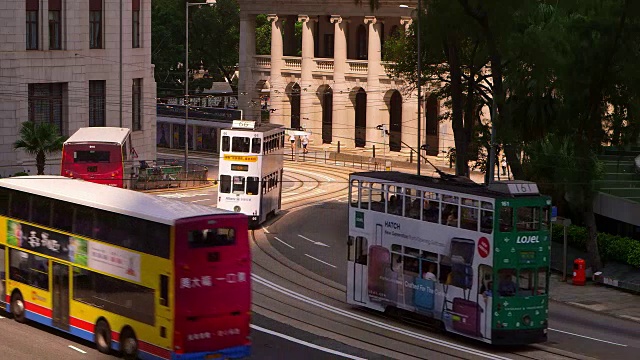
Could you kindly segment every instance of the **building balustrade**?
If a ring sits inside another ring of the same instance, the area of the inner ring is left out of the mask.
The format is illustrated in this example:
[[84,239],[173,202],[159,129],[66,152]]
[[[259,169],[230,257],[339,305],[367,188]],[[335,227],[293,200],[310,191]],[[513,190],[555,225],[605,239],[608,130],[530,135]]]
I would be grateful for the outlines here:
[[256,55],[255,58],[255,65],[257,68],[264,69],[269,69],[271,66],[271,56],[269,55]]
[[349,72],[354,73],[362,74],[366,74],[368,70],[368,61],[366,60],[348,60],[347,62],[349,66]]
[[284,65],[284,69],[295,70],[301,70],[302,66],[302,58],[300,57],[286,56],[283,59],[285,64]]

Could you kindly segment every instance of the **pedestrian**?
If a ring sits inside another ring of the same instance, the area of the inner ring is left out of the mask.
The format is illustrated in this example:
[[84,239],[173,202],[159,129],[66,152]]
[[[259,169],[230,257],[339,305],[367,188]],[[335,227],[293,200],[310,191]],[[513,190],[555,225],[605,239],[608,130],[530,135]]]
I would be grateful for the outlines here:
[[291,135],[290,133],[289,138],[292,150],[295,148],[295,137],[292,133]]
[[307,146],[309,142],[308,136],[306,135],[304,135],[301,140],[303,148],[303,153],[308,153]]
[[503,175],[506,175],[506,171],[507,165],[506,157],[503,157],[501,162],[502,172],[503,170]]

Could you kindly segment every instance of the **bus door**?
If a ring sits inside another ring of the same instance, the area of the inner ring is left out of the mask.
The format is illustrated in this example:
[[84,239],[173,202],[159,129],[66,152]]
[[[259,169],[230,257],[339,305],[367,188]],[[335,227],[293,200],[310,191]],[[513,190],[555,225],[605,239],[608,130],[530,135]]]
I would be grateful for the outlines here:
[[54,326],[64,330],[69,330],[69,269],[68,265],[58,263],[54,261],[52,266],[53,278],[52,296],[53,306],[53,324]]
[[6,304],[6,293],[5,272],[5,247],[2,245],[0,245],[0,303],[2,304]]

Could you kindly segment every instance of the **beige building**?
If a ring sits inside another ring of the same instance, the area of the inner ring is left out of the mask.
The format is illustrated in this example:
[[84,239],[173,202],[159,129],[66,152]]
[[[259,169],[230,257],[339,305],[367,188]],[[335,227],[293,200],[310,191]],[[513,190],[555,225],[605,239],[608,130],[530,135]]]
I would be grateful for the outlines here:
[[[132,129],[133,145],[140,159],[155,159],[156,105],[156,87],[151,60],[151,0],[125,0],[121,13],[120,0],[1,0],[0,8],[0,176],[7,176],[26,169],[35,174],[34,157],[13,149],[21,123],[25,121],[50,122],[58,125],[63,135],[70,136],[80,127],[93,126],[120,126]],[[46,173],[59,174],[60,154],[48,156]],[[122,43],[122,63],[119,55]]]
[[[418,123],[416,92],[407,91],[407,84],[388,75],[383,61],[384,41],[396,32],[408,30],[412,20],[412,10],[398,6],[404,4],[415,7],[418,2],[407,0],[380,0],[381,6],[377,11],[371,11],[366,0],[362,6],[356,5],[354,0],[239,0],[241,12],[239,106],[246,119],[256,120],[260,119],[260,96],[268,93],[270,100],[270,122],[294,128],[300,127],[312,132],[313,144],[336,144],[340,141],[342,147],[382,148],[383,144],[392,151],[410,151],[407,145],[416,148]],[[423,87],[421,143],[429,145],[429,154],[434,155],[453,146],[450,123],[439,123],[440,102]],[[267,14],[271,24],[271,55],[256,55],[256,18],[257,14]],[[296,23],[302,23],[302,39],[300,45],[295,38]],[[391,135],[384,140],[380,130],[375,128],[385,124]]]

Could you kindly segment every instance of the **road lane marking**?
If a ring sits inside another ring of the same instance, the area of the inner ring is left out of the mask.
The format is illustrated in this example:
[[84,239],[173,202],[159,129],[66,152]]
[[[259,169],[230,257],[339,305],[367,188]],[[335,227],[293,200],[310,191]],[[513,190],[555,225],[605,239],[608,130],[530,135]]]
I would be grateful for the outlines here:
[[292,249],[294,249],[294,247],[285,242],[277,237],[275,237],[273,238],[285,245],[291,248]]
[[329,182],[331,182],[335,180],[335,179],[328,176],[322,175],[315,172],[307,171],[286,167],[284,167],[284,170],[290,171],[296,173],[304,173],[313,175],[318,177],[323,178]]
[[628,347],[628,345],[612,342],[587,336],[573,333],[556,329],[550,328],[548,328],[548,330],[562,333],[592,340],[619,346],[624,347]]
[[298,234],[298,236],[316,245],[327,247],[331,247],[330,246],[321,242],[315,241],[302,235]]
[[213,199],[199,199],[201,200],[197,200],[189,201],[192,203],[196,203],[201,202],[210,201]]
[[270,233],[267,228],[263,226],[262,228],[264,232],[266,232],[268,235]]
[[307,342],[296,338],[261,327],[256,325],[250,324],[251,328],[265,333],[285,339],[308,347],[312,348],[335,355],[350,359],[357,360],[366,360],[365,358],[361,358],[334,350],[330,349]]
[[323,303],[319,301],[295,292],[263,278],[253,272],[251,278],[258,283],[296,299],[323,309],[336,314],[349,318],[380,328],[404,335],[433,344],[442,346],[489,359],[502,360],[512,360],[509,358],[498,355],[485,352],[478,349],[472,348],[431,337],[398,327],[390,325],[372,318],[354,313]]
[[85,351],[74,346],[72,345],[67,346],[72,349],[81,353],[86,354],[86,351]]
[[332,267],[335,268],[337,267],[331,264],[316,258],[308,254],[305,254],[305,256],[309,257],[317,261]]

